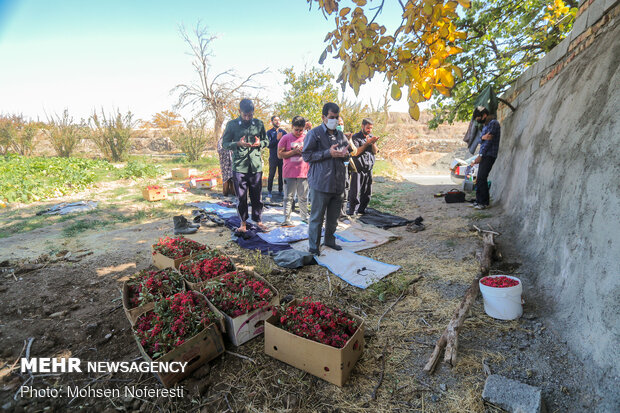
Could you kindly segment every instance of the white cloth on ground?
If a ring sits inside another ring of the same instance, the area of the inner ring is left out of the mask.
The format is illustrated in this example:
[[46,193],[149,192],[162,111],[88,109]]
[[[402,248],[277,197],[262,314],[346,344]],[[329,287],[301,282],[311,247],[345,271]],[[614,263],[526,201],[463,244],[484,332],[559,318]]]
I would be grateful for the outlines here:
[[315,256],[315,259],[319,265],[326,267],[329,271],[348,283],[359,288],[364,289],[388,275],[400,269],[402,267],[377,261],[368,257],[357,254],[353,252],[344,250],[338,251],[326,247],[322,249],[320,256]]

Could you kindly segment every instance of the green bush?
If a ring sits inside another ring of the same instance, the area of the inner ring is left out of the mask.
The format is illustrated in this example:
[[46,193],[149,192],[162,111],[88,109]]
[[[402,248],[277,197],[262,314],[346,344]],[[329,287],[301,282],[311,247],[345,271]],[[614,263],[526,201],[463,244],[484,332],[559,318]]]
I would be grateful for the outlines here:
[[177,147],[186,155],[188,162],[194,162],[201,158],[201,157],[213,135],[212,131],[208,131],[204,120],[200,119],[193,119],[185,123],[185,126],[181,128],[177,128],[171,132],[170,138]]
[[157,165],[149,164],[142,161],[132,160],[127,163],[123,168],[117,170],[117,174],[119,178],[123,179],[132,178],[153,178],[164,174],[164,170],[161,166]]
[[12,115],[8,116],[0,116],[0,154],[7,154],[11,149],[18,154],[27,156],[31,154],[34,148],[35,141],[34,139],[38,129],[37,125],[33,122],[28,122],[20,115]]
[[31,202],[46,198],[58,197],[87,187],[98,179],[103,171],[110,171],[115,168],[106,161],[76,158],[42,157],[25,157],[18,155],[11,154],[0,157],[0,200],[8,202]]
[[107,117],[102,111],[100,116],[95,113],[91,116],[90,121],[92,126],[91,133],[91,139],[99,149],[106,159],[116,162],[124,161],[128,155],[130,147],[130,140],[134,124],[132,112],[128,112],[124,116],[118,111],[111,116]]
[[74,123],[72,118],[69,114],[67,108],[63,112],[62,116],[56,116],[56,118],[49,121],[49,129],[48,133],[49,139],[57,155],[63,157],[70,157],[78,144],[88,136],[88,130],[86,125],[79,125]]

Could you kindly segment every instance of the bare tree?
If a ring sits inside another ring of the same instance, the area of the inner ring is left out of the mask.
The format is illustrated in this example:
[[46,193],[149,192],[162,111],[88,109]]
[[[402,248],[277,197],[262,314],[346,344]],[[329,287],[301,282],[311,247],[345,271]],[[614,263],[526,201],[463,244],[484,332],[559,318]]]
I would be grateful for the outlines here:
[[210,116],[214,121],[214,134],[217,140],[221,134],[222,128],[228,108],[232,107],[240,97],[241,94],[249,90],[259,88],[253,82],[254,78],[266,72],[267,68],[251,74],[245,78],[240,77],[231,69],[215,74],[211,73],[211,60],[213,56],[211,45],[218,37],[210,34],[199,22],[191,36],[182,26],[180,30],[181,35],[191,50],[190,55],[194,58],[192,64],[198,77],[198,81],[188,84],[178,84],[170,93],[180,93],[175,109],[190,107],[197,111],[195,116],[200,117],[206,115]]

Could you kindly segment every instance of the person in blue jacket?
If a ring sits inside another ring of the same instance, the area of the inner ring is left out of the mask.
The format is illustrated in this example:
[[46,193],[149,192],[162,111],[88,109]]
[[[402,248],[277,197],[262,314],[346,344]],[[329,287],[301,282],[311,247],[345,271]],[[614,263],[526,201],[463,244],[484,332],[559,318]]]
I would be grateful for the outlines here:
[[270,130],[267,131],[267,135],[269,142],[269,172],[267,184],[268,197],[272,198],[273,180],[277,171],[278,177],[278,187],[279,195],[283,197],[283,179],[282,174],[283,160],[278,158],[277,154],[278,150],[278,144],[283,135],[287,134],[286,130],[280,128],[280,118],[275,115],[271,117],[271,122],[273,126]]
[[489,207],[490,200],[488,180],[488,176],[497,158],[501,134],[501,127],[497,120],[490,117],[488,109],[482,106],[478,106],[474,111],[473,117],[479,124],[483,125],[481,141],[479,154],[472,164],[479,164],[476,182],[476,201],[473,208],[481,210]]

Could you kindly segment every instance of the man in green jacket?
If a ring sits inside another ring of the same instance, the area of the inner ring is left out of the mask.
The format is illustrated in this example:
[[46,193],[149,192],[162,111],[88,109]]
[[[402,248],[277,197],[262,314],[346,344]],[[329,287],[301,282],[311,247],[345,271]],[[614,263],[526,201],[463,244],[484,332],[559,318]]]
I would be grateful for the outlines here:
[[246,222],[249,216],[247,198],[249,193],[252,210],[252,219],[260,229],[266,230],[267,228],[261,221],[263,205],[261,201],[262,183],[262,168],[261,149],[269,145],[263,122],[253,117],[254,111],[254,105],[250,99],[243,99],[240,103],[240,117],[227,123],[222,140],[222,146],[232,151],[232,163],[233,179],[238,199],[238,204],[237,208],[241,222],[238,231],[246,232]]

